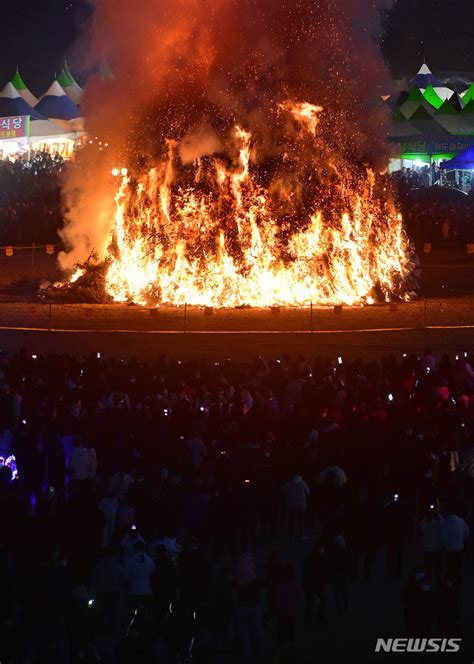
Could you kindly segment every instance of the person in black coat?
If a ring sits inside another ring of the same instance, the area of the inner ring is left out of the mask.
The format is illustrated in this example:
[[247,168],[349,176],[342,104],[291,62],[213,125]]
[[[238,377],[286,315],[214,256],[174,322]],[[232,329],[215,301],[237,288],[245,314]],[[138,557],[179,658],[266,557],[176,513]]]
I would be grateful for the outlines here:
[[312,622],[315,599],[318,599],[319,604],[318,611],[318,618],[321,623],[327,623],[327,600],[328,568],[329,562],[327,548],[322,540],[317,542],[304,561],[302,576],[302,585],[304,593],[304,615],[305,623],[308,627]]

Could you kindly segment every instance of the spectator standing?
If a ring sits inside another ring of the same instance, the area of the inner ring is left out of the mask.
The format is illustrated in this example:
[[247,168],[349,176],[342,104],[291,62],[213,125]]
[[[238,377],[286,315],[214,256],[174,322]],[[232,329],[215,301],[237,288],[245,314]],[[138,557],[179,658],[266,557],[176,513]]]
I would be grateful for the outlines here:
[[348,610],[349,602],[349,582],[350,560],[344,536],[340,533],[337,533],[330,538],[328,548],[328,560],[329,580],[333,593],[337,610],[340,614],[344,613]]
[[92,583],[99,609],[103,617],[105,627],[108,631],[115,629],[117,625],[120,603],[121,594],[124,589],[125,583],[127,579],[125,569],[118,557],[111,548],[105,548],[93,571],[92,579]]
[[305,602],[304,614],[306,626],[310,626],[312,621],[314,604],[315,599],[319,601],[318,614],[318,618],[321,623],[325,624],[327,621],[327,600],[328,578],[329,563],[327,549],[323,540],[319,540],[315,545],[304,561],[302,579]]
[[412,638],[429,637],[432,631],[435,611],[435,597],[431,586],[422,568],[417,568],[410,576],[406,584],[403,586],[401,594],[401,602],[404,610],[407,636]]
[[435,581],[439,583],[441,581],[442,565],[442,559],[445,542],[444,519],[439,513],[434,503],[432,503],[420,523],[420,530],[422,538],[424,557],[424,564],[428,580],[432,585]]
[[283,569],[280,580],[276,586],[275,595],[275,607],[277,619],[277,639],[279,648],[285,644],[294,645],[296,633],[296,619],[299,606],[300,596],[300,590],[294,568],[287,564]]
[[137,541],[134,547],[134,552],[128,562],[126,567],[127,587],[127,592],[129,600],[129,607],[131,614],[140,606],[145,606],[150,605],[153,597],[152,584],[152,580],[155,569],[155,564],[146,551],[146,544],[142,541]]
[[208,452],[200,434],[196,431],[193,436],[193,437],[186,441],[186,445],[190,452],[192,465],[196,468],[200,466],[208,455]]
[[74,436],[72,440],[73,448],[68,467],[68,473],[71,481],[77,482],[81,482],[88,479],[90,477],[91,467],[91,458],[88,449],[83,444],[82,439],[78,436]]
[[264,635],[263,628],[263,619],[261,594],[263,586],[261,580],[257,578],[254,558],[251,553],[246,552],[239,557],[236,578],[236,601],[237,605],[235,618],[236,624],[236,631],[244,657],[247,661],[254,655],[261,655],[263,650]]
[[451,508],[443,523],[446,551],[447,575],[457,583],[461,582],[464,558],[465,544],[470,532],[469,528],[464,519],[457,515],[455,509]]
[[288,528],[290,537],[296,536],[302,538],[304,535],[304,525],[305,513],[307,505],[307,500],[310,493],[310,489],[300,474],[295,474],[284,486],[284,501],[285,511],[288,522]]

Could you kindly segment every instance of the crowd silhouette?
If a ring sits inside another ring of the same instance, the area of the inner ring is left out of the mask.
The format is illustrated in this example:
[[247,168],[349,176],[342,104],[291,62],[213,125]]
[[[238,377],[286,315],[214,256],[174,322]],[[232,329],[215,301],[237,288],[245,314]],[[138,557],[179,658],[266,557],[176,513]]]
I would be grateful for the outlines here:
[[[474,496],[474,371],[467,351],[454,358],[436,358],[428,348],[420,356],[386,357],[377,362],[294,358],[186,362],[161,356],[154,362],[54,355],[42,357],[22,351],[0,357],[0,484],[1,634],[2,662],[186,662],[265,661],[276,653],[297,652],[303,641],[358,607],[353,584],[380,585],[389,580],[399,588],[399,610],[406,634],[416,637],[462,636],[465,619],[459,597],[468,574],[466,557]],[[12,454],[17,462],[17,478],[4,460]]]
[[52,156],[44,152],[33,153],[30,156],[15,160],[0,160],[0,244],[6,245],[57,242],[58,238],[57,231],[63,224],[60,189],[61,179],[67,165],[61,156]]

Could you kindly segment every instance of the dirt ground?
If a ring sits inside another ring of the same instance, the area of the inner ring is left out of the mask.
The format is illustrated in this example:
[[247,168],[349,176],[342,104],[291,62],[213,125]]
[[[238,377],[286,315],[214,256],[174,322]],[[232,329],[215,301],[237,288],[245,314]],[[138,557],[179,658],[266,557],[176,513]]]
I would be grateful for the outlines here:
[[157,310],[121,305],[52,305],[32,303],[0,303],[0,347],[10,351],[23,345],[34,352],[66,352],[80,355],[99,351],[105,355],[125,356],[135,353],[148,358],[164,353],[183,359],[200,356],[222,359],[229,357],[236,360],[259,354],[275,358],[284,353],[295,354],[376,358],[388,353],[419,352],[428,344],[438,353],[455,353],[471,347],[474,337],[474,296],[456,299],[419,301],[399,305],[394,309],[387,305],[382,307],[344,308],[338,314],[332,309],[313,309],[313,330],[311,334],[311,313],[309,309],[282,309],[276,315],[269,310],[220,310],[207,317],[202,308],[187,308],[185,319],[184,308],[165,308]]
[[64,352],[82,354],[99,351],[105,354],[124,356],[133,353],[150,358],[161,352],[183,358],[201,356],[241,359],[260,354],[275,358],[284,353],[295,354],[376,358],[388,353],[418,352],[428,344],[438,353],[455,353],[469,347],[474,339],[474,265],[468,257],[459,255],[426,256],[423,268],[423,296],[412,302],[362,307],[322,308],[241,309],[214,310],[210,316],[202,307],[163,307],[155,309],[123,305],[70,305],[50,304],[39,301],[35,291],[12,292],[7,285],[19,280],[48,279],[55,277],[55,256],[47,256],[44,250],[16,252],[12,258],[0,253],[0,348],[12,350],[22,345],[37,352]]

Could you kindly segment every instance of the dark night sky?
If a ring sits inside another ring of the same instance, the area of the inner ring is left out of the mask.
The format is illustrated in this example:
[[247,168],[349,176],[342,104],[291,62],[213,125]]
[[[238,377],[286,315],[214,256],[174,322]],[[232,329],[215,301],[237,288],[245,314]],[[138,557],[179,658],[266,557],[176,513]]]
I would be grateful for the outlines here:
[[457,71],[474,72],[474,2],[470,0],[397,0],[393,9],[385,24],[384,53],[394,76],[399,78],[404,75],[414,75],[425,57],[427,63],[435,73]]
[[[81,48],[77,46],[77,38],[83,32],[91,11],[87,0],[0,0],[0,12],[2,31],[0,42],[0,86],[14,73],[15,67],[19,63],[25,81],[37,95],[42,93],[49,84],[66,56],[77,78],[82,82],[80,67],[82,61]],[[386,21],[386,32],[384,42],[384,51],[393,74],[397,77],[415,74],[424,57],[435,72],[456,70],[465,71],[474,71],[474,0],[397,0],[395,8]],[[133,11],[134,0],[130,0],[130,6]]]
[[56,71],[60,70],[66,55],[73,71],[78,74],[77,79],[82,82],[80,70],[81,59],[80,50],[77,46],[77,40],[90,14],[90,7],[87,0],[0,0],[0,22],[1,28],[0,49],[0,88],[12,76],[18,63],[26,83],[35,94],[42,94],[51,82]]

